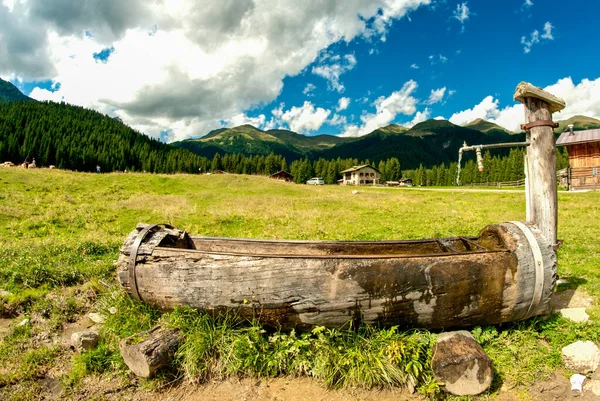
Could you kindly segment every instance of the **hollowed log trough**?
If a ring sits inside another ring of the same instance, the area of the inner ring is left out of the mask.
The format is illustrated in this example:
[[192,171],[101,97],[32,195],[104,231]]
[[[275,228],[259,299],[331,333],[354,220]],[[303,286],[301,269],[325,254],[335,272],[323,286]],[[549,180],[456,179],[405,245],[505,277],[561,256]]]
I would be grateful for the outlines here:
[[243,318],[254,318],[269,327],[307,329],[319,325],[332,328],[345,327],[351,322],[388,326],[397,325],[404,328],[419,327],[434,329],[492,324],[521,320],[548,313],[556,278],[556,256],[550,244],[535,226],[518,221],[486,226],[477,237],[462,237],[408,241],[284,241],[222,238],[193,236],[170,226],[140,224],[125,240],[118,263],[118,276],[123,289],[133,297],[165,310],[184,305],[217,313],[234,310]]

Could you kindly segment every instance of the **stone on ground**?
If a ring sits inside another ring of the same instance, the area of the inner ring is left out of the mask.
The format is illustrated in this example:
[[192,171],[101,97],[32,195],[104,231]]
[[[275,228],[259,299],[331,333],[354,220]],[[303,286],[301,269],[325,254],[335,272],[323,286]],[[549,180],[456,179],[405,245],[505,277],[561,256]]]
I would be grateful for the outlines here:
[[98,333],[91,331],[87,331],[85,332],[76,332],[71,335],[71,342],[74,348],[79,352],[83,352],[88,351],[93,349],[97,346],[99,338]]
[[583,323],[589,321],[589,315],[586,313],[585,308],[566,308],[564,309],[560,309],[559,312],[561,316],[573,322],[578,323]]
[[89,312],[88,317],[92,322],[99,324],[103,324],[105,322],[106,318],[102,315],[98,313],[90,313]]
[[570,369],[575,372],[582,374],[586,374],[589,372],[594,372],[598,367],[600,363],[600,349],[592,341],[578,341],[562,348],[562,360],[566,368]]
[[436,380],[444,383],[444,390],[452,394],[461,396],[468,395],[477,395],[488,389],[492,381],[493,376],[491,360],[468,331],[457,331],[440,334],[433,351],[433,356],[431,364]]
[[583,386],[584,391],[588,391],[592,392],[595,396],[600,396],[600,380],[591,380],[586,383],[585,382],[584,387]]

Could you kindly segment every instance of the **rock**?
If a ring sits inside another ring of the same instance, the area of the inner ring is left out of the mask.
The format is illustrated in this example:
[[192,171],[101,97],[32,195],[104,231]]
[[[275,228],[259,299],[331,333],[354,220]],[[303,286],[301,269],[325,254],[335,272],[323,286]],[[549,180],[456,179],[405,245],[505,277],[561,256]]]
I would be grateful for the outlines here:
[[600,349],[591,341],[578,341],[562,348],[562,360],[566,368],[581,374],[586,374],[589,372],[594,372],[598,367],[600,363]]
[[29,318],[27,318],[23,319],[20,323],[19,322],[17,326],[20,327],[24,326],[28,324],[29,324],[30,320]]
[[583,386],[584,391],[588,391],[592,392],[595,396],[600,396],[600,380],[590,380]]
[[106,318],[102,315],[98,313],[90,313],[89,312],[88,317],[92,322],[99,324],[103,324],[105,322]]
[[10,292],[5,290],[0,289],[0,297],[8,297],[14,295]]
[[560,309],[559,312],[561,316],[576,323],[583,323],[589,321],[589,315],[586,313],[585,308],[566,308],[564,309]]
[[358,194],[360,192],[357,190],[353,190],[352,193],[354,195]]
[[431,364],[435,379],[444,383],[444,390],[452,394],[461,396],[468,395],[477,395],[488,389],[491,384],[493,376],[492,362],[471,334],[467,331],[454,331],[440,334],[433,350],[433,356]]
[[71,343],[77,352],[82,352],[88,351],[93,349],[97,346],[99,338],[98,332],[90,331],[84,332],[76,332],[71,335]]
[[579,391],[581,394],[583,384],[586,378],[586,376],[578,374],[575,374],[570,377],[571,389],[573,391]]

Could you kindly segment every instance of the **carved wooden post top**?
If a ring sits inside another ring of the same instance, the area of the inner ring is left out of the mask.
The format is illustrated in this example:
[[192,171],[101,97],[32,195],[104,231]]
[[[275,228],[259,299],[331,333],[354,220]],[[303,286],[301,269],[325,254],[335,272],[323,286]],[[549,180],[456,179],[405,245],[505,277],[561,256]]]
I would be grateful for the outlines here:
[[549,108],[550,114],[564,109],[566,105],[563,99],[553,95],[539,87],[538,87],[526,82],[522,82],[518,84],[514,93],[514,100],[525,104],[525,98],[530,97],[537,98],[542,100],[549,104]]

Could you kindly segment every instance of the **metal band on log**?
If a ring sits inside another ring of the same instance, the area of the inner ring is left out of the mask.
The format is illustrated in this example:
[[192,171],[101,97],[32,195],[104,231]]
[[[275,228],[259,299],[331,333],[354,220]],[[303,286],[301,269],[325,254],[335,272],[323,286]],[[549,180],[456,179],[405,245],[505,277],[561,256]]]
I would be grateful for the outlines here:
[[141,225],[126,238],[118,263],[118,275],[123,289],[134,296],[136,290],[145,302],[166,310],[182,305],[215,312],[234,310],[243,318],[254,318],[271,327],[307,329],[314,326],[341,327],[351,322],[389,326],[439,328],[492,324],[520,320],[547,313],[556,277],[556,256],[550,244],[536,227],[528,223],[511,222],[485,227],[477,237],[464,237],[411,241],[273,241],[201,237],[191,237],[178,229],[153,227],[139,246],[136,256],[132,258],[132,245],[147,226]]

